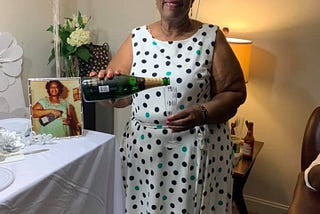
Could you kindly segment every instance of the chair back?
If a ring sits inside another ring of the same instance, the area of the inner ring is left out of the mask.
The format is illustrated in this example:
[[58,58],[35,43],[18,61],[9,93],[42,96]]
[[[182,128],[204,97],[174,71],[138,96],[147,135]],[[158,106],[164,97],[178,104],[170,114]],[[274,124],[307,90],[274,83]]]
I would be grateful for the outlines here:
[[305,130],[302,144],[301,157],[301,171],[304,171],[310,165],[312,161],[316,159],[316,158],[320,152],[320,106],[316,108],[315,108],[313,112],[311,114],[307,123]]

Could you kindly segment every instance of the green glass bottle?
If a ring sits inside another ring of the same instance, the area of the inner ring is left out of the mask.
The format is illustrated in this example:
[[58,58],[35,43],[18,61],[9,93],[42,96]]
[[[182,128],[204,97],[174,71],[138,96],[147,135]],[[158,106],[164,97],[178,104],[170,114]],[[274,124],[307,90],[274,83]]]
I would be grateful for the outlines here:
[[122,98],[147,89],[160,86],[165,86],[170,84],[170,79],[166,77],[162,78],[153,78],[139,77],[130,75],[126,75],[122,74],[123,75],[115,76],[111,79],[106,78],[104,79],[85,77],[82,79],[81,86],[84,99],[87,102],[91,102],[103,100],[112,99]]

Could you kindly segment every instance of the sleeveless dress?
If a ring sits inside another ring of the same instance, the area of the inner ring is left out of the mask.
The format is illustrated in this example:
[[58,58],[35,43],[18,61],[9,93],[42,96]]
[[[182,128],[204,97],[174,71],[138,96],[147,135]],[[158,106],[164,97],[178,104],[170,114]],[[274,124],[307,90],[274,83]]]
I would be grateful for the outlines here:
[[70,129],[68,125],[64,125],[63,123],[63,119],[68,117],[67,116],[67,112],[69,105],[69,104],[66,100],[62,99],[60,99],[60,103],[52,103],[50,102],[48,97],[43,97],[45,98],[41,98],[38,102],[42,105],[43,109],[53,109],[62,111],[62,116],[57,118],[44,126],[40,124],[40,128],[39,133],[42,134],[51,134],[55,137],[63,137],[70,136]]
[[[131,214],[161,213],[166,214],[174,213],[203,214],[215,213],[219,214],[232,213],[232,144],[227,123],[205,125],[196,127],[191,130],[175,133],[174,137],[177,142],[173,147],[166,143],[171,139],[171,133],[166,124],[166,113],[164,93],[164,87],[157,87],[133,94],[132,116],[127,124],[120,147],[122,159],[122,169],[126,199],[125,212]],[[132,30],[133,63],[131,74],[143,77],[170,77],[171,84],[177,87],[178,91],[177,108],[181,110],[200,103],[206,102],[211,99],[210,88],[210,75],[212,63],[212,55],[214,51],[217,26],[204,23],[195,34],[187,39],[179,41],[161,41],[152,37],[146,25]]]

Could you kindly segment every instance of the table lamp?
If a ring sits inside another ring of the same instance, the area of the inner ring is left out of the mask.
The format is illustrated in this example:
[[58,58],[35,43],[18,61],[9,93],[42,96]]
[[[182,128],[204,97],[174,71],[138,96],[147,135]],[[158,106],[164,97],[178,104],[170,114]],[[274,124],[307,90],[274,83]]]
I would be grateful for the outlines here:
[[248,40],[235,38],[231,38],[227,37],[229,30],[228,28],[224,27],[222,30],[225,35],[227,40],[236,56],[241,66],[244,76],[245,81],[246,83],[248,82],[249,74],[250,61],[252,45],[252,41]]

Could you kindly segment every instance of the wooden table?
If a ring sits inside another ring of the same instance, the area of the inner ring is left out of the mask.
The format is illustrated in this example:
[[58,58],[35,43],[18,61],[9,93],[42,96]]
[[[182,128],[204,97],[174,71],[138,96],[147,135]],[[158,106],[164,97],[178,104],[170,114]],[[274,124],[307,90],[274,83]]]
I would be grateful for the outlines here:
[[233,188],[233,200],[235,203],[240,214],[246,214],[248,213],[246,205],[243,196],[243,189],[248,177],[256,159],[264,144],[264,142],[256,141],[255,140],[253,159],[251,160],[245,160],[241,158],[237,165],[234,167],[233,174],[234,181]]

